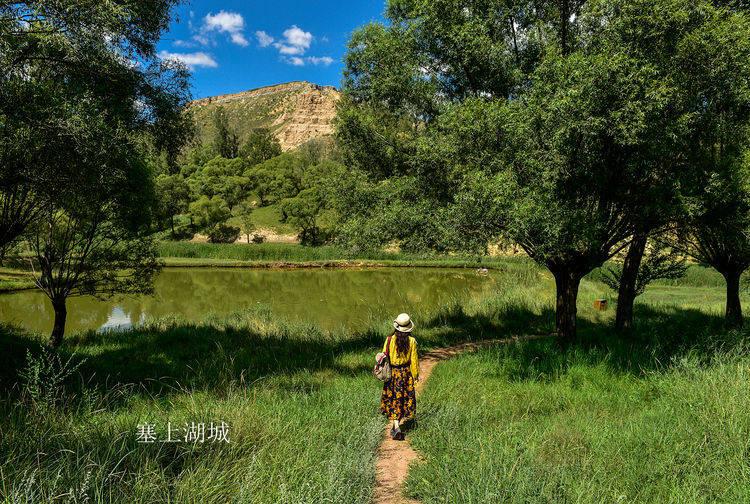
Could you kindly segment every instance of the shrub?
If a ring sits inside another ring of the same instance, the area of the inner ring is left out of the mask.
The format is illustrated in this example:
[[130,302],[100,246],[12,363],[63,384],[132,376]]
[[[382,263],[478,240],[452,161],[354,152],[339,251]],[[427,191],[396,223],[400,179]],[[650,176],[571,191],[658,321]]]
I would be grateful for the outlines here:
[[186,227],[176,228],[174,233],[169,232],[168,239],[175,241],[179,241],[190,240],[194,237],[195,233],[194,233],[193,229],[188,226],[184,226]]
[[264,235],[258,234],[253,234],[252,238],[252,242],[256,244],[260,244],[265,242],[266,237]]
[[238,238],[240,234],[240,228],[223,223],[219,223],[208,231],[208,240],[212,243],[234,243]]
[[19,372],[19,378],[25,394],[38,409],[46,411],[54,407],[62,397],[64,382],[77,371],[80,366],[84,363],[85,359],[78,362],[74,362],[75,354],[71,355],[66,361],[62,360],[59,355],[43,346],[38,356],[33,354],[27,348],[26,364]]

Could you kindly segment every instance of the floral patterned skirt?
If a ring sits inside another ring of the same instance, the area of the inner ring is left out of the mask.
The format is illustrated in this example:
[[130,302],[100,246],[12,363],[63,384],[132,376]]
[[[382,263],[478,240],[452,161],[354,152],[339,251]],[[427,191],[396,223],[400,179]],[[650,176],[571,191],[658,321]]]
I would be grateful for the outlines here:
[[390,381],[384,383],[380,407],[381,413],[391,420],[413,419],[416,411],[416,399],[414,381],[408,365],[398,367],[392,367],[392,376]]

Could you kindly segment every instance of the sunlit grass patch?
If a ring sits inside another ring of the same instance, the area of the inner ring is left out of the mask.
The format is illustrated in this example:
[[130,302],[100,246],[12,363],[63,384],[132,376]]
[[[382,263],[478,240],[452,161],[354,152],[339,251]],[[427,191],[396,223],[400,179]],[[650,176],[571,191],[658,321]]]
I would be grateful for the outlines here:
[[408,479],[408,493],[426,503],[451,502],[565,503],[636,502],[746,502],[750,496],[750,476],[747,453],[750,436],[750,364],[746,333],[732,334],[730,339],[695,328],[695,333],[637,343],[608,336],[602,329],[592,328],[591,340],[563,351],[551,340],[495,346],[443,362],[433,372],[422,397],[420,423],[410,437],[427,461],[413,467]]

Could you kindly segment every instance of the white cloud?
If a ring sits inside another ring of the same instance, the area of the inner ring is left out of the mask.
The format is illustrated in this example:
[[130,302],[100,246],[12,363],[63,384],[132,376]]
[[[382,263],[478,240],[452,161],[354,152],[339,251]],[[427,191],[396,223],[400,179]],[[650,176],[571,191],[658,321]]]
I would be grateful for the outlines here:
[[295,25],[293,25],[283,32],[283,37],[277,40],[265,31],[256,31],[255,34],[260,47],[267,47],[271,45],[276,48],[281,56],[281,60],[295,66],[318,65],[328,66],[335,62],[333,58],[326,56],[304,56],[309,49],[312,43],[316,39],[311,32],[307,32]]
[[333,58],[327,57],[329,56],[317,57],[312,56],[306,57],[292,56],[288,56],[281,59],[287,63],[296,66],[305,66],[309,64],[317,66],[319,65],[328,66],[334,62]]
[[210,13],[205,16],[202,31],[208,32],[213,31],[223,32],[229,34],[233,43],[246,47],[250,43],[245,39],[243,31],[245,26],[244,19],[241,14],[222,10],[214,15]]
[[308,57],[308,61],[314,65],[321,65],[328,66],[334,62],[333,58],[326,56],[321,57],[317,57],[311,56],[312,57]]
[[260,47],[266,47],[272,44],[275,39],[264,31],[256,31],[255,34],[258,41]]
[[273,44],[278,49],[281,54],[286,55],[295,55],[302,56],[309,48],[314,37],[310,32],[306,32],[295,25],[294,25],[283,32],[284,39]]
[[209,67],[214,68],[218,66],[218,65],[211,55],[204,52],[186,53],[172,53],[162,50],[158,55],[158,57],[164,60],[172,60],[184,63],[188,68],[193,69],[197,67]]
[[192,39],[196,41],[199,44],[206,46],[210,44],[211,40],[206,36],[197,33],[193,35]]

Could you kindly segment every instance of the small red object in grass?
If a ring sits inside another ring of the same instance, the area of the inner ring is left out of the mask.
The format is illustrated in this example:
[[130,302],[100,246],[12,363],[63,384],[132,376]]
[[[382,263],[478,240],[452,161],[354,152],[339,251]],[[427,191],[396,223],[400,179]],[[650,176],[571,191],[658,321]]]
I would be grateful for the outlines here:
[[597,299],[595,300],[594,301],[594,308],[603,311],[607,309],[607,300],[605,299]]

